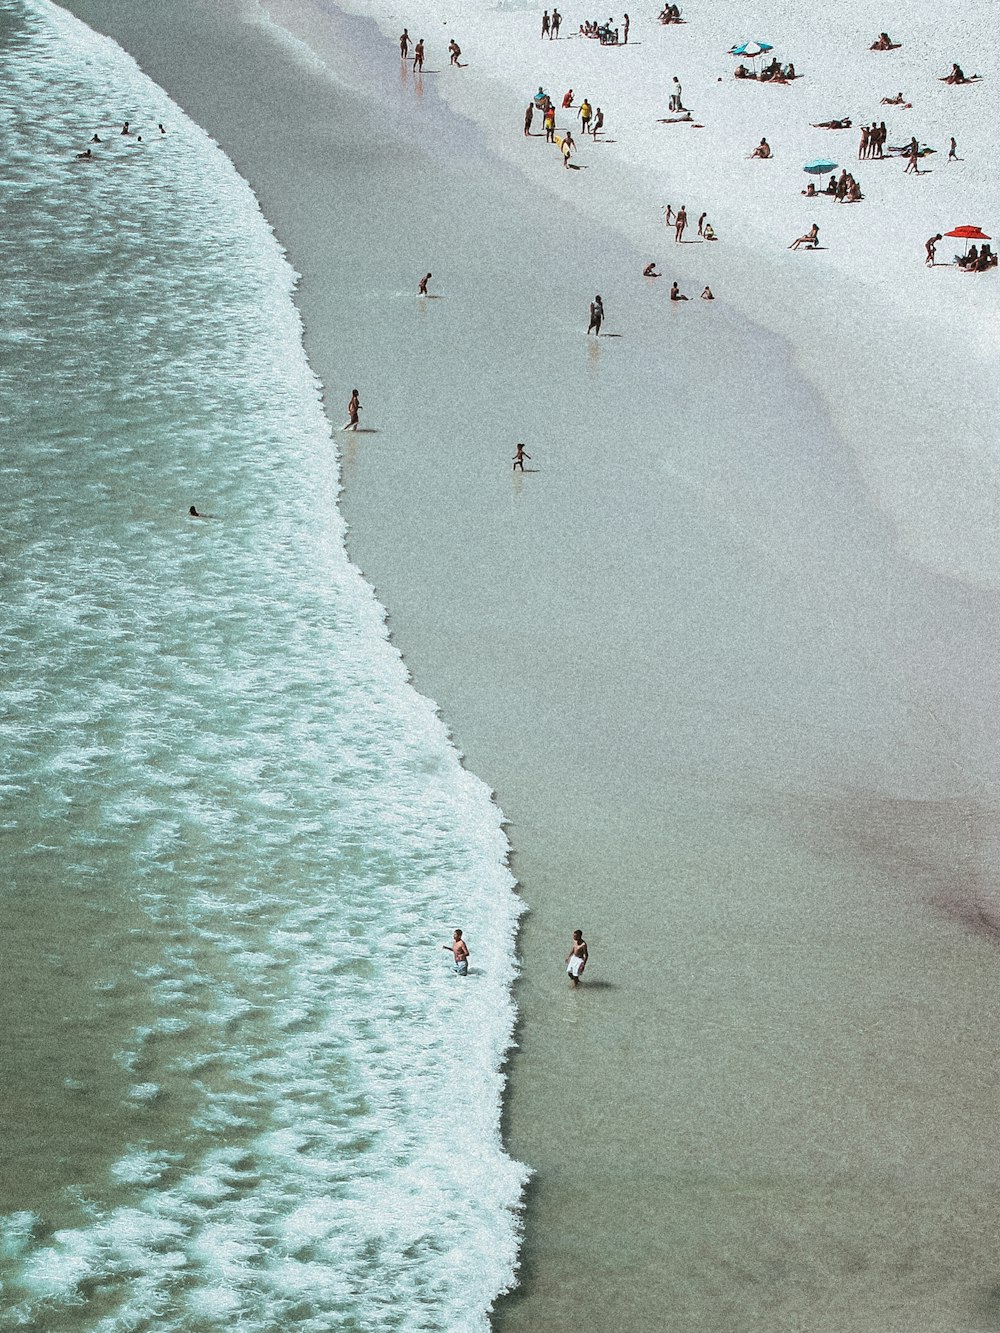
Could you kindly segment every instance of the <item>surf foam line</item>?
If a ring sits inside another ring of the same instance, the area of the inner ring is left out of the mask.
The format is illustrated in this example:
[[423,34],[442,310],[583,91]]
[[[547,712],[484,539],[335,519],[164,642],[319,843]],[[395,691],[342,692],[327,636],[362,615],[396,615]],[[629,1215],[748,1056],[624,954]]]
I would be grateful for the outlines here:
[[[101,479],[75,478],[95,502],[115,470],[148,486],[120,528],[104,512],[81,530],[59,459],[43,476],[53,531],[15,595],[13,613],[39,625],[38,678],[56,670],[58,629],[79,651],[77,680],[58,684],[74,705],[73,723],[51,719],[59,756],[46,753],[70,812],[52,840],[73,873],[86,874],[92,847],[112,845],[128,867],[146,922],[140,948],[111,960],[94,993],[137,995],[156,1017],[136,1026],[118,1061],[129,1077],[109,1169],[93,1179],[66,1180],[79,1220],[58,1227],[26,1209],[3,1219],[3,1327],[196,1330],[235,1320],[244,1328],[485,1329],[494,1297],[514,1282],[524,1168],[504,1154],[499,1132],[504,1059],[512,1037],[516,899],[501,814],[483,783],[465,770],[433,703],[414,691],[374,594],[346,558],[334,449],[292,297],[296,279],[246,183],[218,147],[118,47],[46,0],[23,0],[5,9],[25,29],[4,65],[4,99],[14,127],[9,198],[29,201],[34,233],[22,261],[40,300],[76,311],[46,344],[74,401],[74,468],[91,448]],[[222,498],[223,522],[180,531],[155,513],[156,496],[182,494],[194,470]],[[458,919],[476,941],[476,972],[466,985],[447,974],[438,945]],[[82,181],[66,165],[82,126],[100,125],[107,153]],[[110,354],[89,384],[94,403],[77,402],[105,326],[132,350],[121,368]],[[43,409],[24,408],[24,445],[38,426],[40,454],[59,452]],[[100,723],[112,738],[76,773],[73,761],[87,727]],[[12,728],[24,764],[38,751],[38,722],[26,713]],[[117,117],[170,132],[143,145],[115,138]],[[97,825],[72,812],[87,785],[103,793]],[[32,303],[26,303],[10,346],[32,347]],[[102,309],[109,267],[117,272],[114,312]],[[74,304],[90,292],[90,318]],[[37,205],[41,172],[49,202]]]

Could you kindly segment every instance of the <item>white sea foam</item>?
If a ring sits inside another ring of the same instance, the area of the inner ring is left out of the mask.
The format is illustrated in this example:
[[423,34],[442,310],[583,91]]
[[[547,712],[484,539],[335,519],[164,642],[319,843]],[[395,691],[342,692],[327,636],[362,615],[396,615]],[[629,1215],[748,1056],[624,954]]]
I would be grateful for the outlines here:
[[[37,1020],[52,1049],[54,1122],[73,1114],[74,1176],[60,1175],[39,1218],[21,1208],[4,1219],[5,1287],[0,1327],[190,1329],[239,1319],[242,1327],[484,1328],[493,1297],[513,1280],[523,1168],[505,1156],[499,1140],[500,1070],[511,1032],[512,939],[518,913],[498,809],[452,748],[433,704],[413,692],[372,591],[345,560],[334,451],[291,296],[295,280],[246,187],[222,153],[119,50],[43,0],[8,5],[19,38],[0,52],[10,143],[5,202],[26,235],[8,314],[11,383],[41,387],[7,401],[5,475],[25,499],[8,532],[18,559],[0,623],[20,693],[8,699],[9,810],[16,811],[12,884],[30,910],[39,885],[60,904],[72,968],[41,960],[54,1013],[71,1008],[79,1056],[45,1012]],[[477,978],[463,986],[442,967],[440,941],[457,918],[476,940]],[[50,1168],[41,1151],[25,1164],[25,1186]],[[184,517],[191,501],[220,517],[199,525]],[[97,163],[73,157],[98,128]],[[144,142],[116,133],[127,116]]]

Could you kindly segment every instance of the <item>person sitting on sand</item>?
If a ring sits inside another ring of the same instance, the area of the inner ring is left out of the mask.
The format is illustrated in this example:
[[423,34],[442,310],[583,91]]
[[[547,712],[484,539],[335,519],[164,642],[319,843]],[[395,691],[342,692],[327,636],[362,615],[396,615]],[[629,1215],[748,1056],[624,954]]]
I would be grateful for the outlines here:
[[807,197],[812,198],[816,196],[815,182],[809,182],[805,190],[800,192]]
[[824,191],[825,194],[835,196],[837,192],[837,181],[835,175],[831,175]]
[[851,203],[860,202],[863,197],[859,183],[851,176],[849,176],[848,185],[846,196],[846,202]]
[[824,122],[813,123],[812,127],[836,130],[850,128],[852,124],[851,118],[845,118],[843,119],[835,119]]
[[970,81],[957,63],[953,63],[951,70],[948,76],[944,77],[943,81],[950,84],[963,84]]
[[743,64],[739,64],[734,71],[734,77],[738,79],[746,79],[751,77],[750,71]]
[[684,295],[679,292],[679,285],[676,280],[672,285],[670,292],[670,301],[686,301],[689,299]]
[[657,278],[663,275],[655,270],[655,261],[651,261],[643,270],[643,277]]
[[708,242],[712,242],[717,240],[717,236],[710,222],[706,222],[704,226],[703,239]]
[[706,285],[706,286],[701,294],[701,299],[710,301],[715,299],[710,287]]
[[811,248],[817,248],[819,231],[818,224],[813,223],[809,232],[793,241],[788,248],[792,249],[796,249],[805,244]]
[[877,51],[884,51],[898,49],[900,44],[893,43],[887,33],[882,32],[874,42],[870,45],[870,50]]
[[794,64],[790,62],[786,68],[783,76],[786,81],[794,81],[797,76],[795,70]]
[[767,159],[771,157],[771,149],[766,139],[763,137],[758,145],[749,156],[751,158]]

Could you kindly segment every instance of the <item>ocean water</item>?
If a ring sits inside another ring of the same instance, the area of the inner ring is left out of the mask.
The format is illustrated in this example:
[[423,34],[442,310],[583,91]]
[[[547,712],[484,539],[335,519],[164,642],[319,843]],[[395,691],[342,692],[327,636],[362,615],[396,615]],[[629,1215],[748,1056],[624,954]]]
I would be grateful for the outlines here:
[[[347,560],[337,506],[338,450],[303,352],[292,273],[246,185],[220,150],[115,46],[44,0],[0,2],[0,99],[3,105],[2,475],[7,502],[0,625],[4,666],[0,1036],[0,1327],[59,1330],[344,1329],[485,1329],[492,1299],[513,1280],[524,1169],[504,1154],[499,1137],[500,1069],[512,1030],[513,937],[518,914],[501,815],[484,785],[464,769],[433,704],[413,691],[371,589]],[[475,969],[466,981],[451,976],[441,947],[456,924],[467,930]],[[96,131],[93,161],[76,159]]]

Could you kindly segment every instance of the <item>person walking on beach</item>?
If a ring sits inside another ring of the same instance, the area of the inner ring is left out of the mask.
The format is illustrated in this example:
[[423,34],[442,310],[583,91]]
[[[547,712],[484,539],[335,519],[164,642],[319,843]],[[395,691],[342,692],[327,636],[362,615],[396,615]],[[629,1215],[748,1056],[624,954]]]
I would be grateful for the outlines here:
[[513,458],[513,470],[520,469],[523,473],[524,469],[523,463],[525,459],[531,460],[531,456],[526,454],[524,444],[520,442],[516,446],[516,452]]
[[623,44],[628,44],[628,39],[630,24],[630,19],[628,13],[625,13],[623,17]]
[[461,50],[456,41],[452,38],[449,43],[450,61],[451,65],[455,66],[459,66],[459,58],[461,54]]
[[925,266],[935,266],[936,243],[943,239],[942,234],[939,233],[929,238],[925,244],[925,251],[926,255],[925,262]]
[[687,224],[686,206],[682,206],[675,216],[675,243],[680,243]]
[[699,237],[703,237],[704,233],[704,224],[707,216],[707,212],[703,212],[699,217],[697,223],[697,233]]
[[462,929],[454,929],[452,942],[442,945],[443,949],[451,951],[453,955],[452,969],[458,976],[468,976],[470,951],[463,937]]
[[541,35],[543,39],[550,35],[550,18],[548,10],[546,9],[543,14],[541,25]]
[[674,220],[674,212],[670,203],[664,208],[664,222],[665,226],[671,226]]
[[587,331],[588,336],[592,331],[598,337],[600,334],[600,330],[604,315],[603,304],[600,295],[596,295],[594,302],[590,306],[590,321]]
[[410,40],[408,31],[405,27],[399,39],[400,53],[402,59],[406,61],[408,54]]
[[949,150],[947,160],[949,162],[954,161],[958,161],[957,154],[957,145],[955,137],[950,137]]
[[915,174],[920,174],[919,167],[919,148],[911,145],[907,158],[907,164],[904,170],[904,174],[914,173]]
[[422,71],[424,60],[424,40],[420,39],[416,44],[414,49],[413,66],[414,73]]
[[604,125],[604,116],[601,108],[597,106],[594,118],[592,132],[592,138],[596,139],[597,135]]
[[418,295],[424,296],[428,295],[427,285],[429,280],[433,275],[429,272],[421,278],[418,287]]
[[359,414],[362,409],[358,391],[355,387],[353,390],[347,407],[349,419],[342,429],[357,431],[359,423]]
[[530,136],[534,110],[533,102],[527,105],[524,117],[524,129],[523,131],[525,136]]
[[562,17],[558,10],[554,8],[552,12],[550,27],[550,40],[558,38],[559,30],[561,25]]
[[574,988],[578,986],[588,961],[589,955],[588,947],[581,930],[577,929],[572,932],[571,949],[565,960],[567,973],[570,979],[570,983]]

